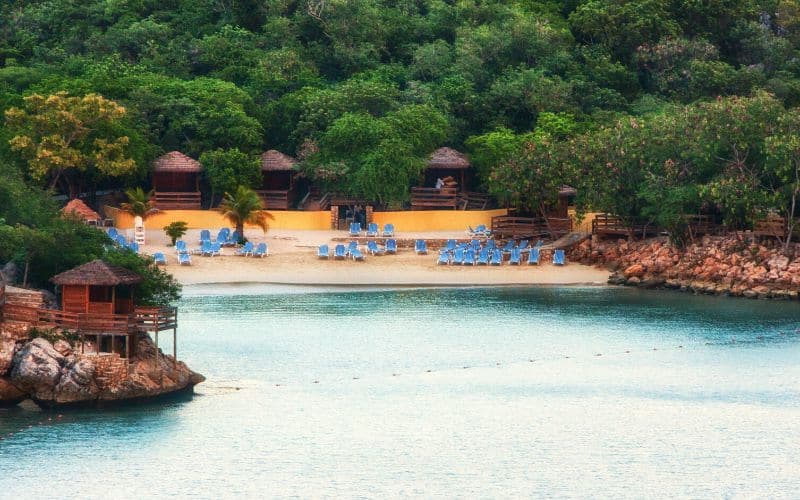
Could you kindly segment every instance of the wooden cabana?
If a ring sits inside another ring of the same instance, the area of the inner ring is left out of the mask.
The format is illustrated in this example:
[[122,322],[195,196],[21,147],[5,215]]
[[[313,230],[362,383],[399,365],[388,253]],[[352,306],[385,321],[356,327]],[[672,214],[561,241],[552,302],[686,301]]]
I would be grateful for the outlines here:
[[154,203],[158,209],[201,209],[201,196],[199,186],[202,165],[196,160],[176,151],[172,151],[158,158],[153,162],[152,179],[152,184],[154,192]]
[[61,288],[61,307],[64,312],[95,314],[128,314],[134,311],[132,286],[142,282],[142,278],[131,271],[120,267],[110,265],[99,259],[64,272],[53,277],[51,281]]
[[[411,195],[411,206],[413,210],[440,209],[457,209],[459,202],[459,191],[467,191],[471,173],[471,165],[465,154],[448,147],[442,147],[433,152],[429,160],[424,175],[424,186],[412,188]],[[443,186],[437,188],[437,179],[453,178],[455,183],[447,183]]]
[[296,200],[295,171],[296,159],[276,150],[268,150],[261,155],[261,161],[262,183],[261,188],[257,191],[264,201],[266,210],[288,210],[293,206]]
[[99,225],[102,219],[98,213],[92,209],[81,200],[77,198],[71,200],[62,208],[61,212],[63,216],[68,216],[75,217],[82,220],[89,225]]

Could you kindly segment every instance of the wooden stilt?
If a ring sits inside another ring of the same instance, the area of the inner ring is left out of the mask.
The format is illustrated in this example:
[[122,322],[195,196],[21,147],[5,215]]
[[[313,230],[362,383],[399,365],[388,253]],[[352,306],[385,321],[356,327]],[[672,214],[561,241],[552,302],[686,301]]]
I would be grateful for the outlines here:
[[173,328],[173,360],[175,365],[177,365],[177,332],[176,328]]

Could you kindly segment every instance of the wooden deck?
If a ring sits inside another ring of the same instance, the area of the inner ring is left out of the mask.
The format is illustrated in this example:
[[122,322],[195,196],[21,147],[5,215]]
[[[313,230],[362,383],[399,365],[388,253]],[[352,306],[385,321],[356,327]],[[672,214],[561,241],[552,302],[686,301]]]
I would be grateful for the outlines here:
[[608,214],[598,214],[592,221],[592,234],[600,236],[608,235],[640,237],[648,235],[654,235],[658,233],[658,229],[654,226],[645,224],[641,222],[635,222],[631,224],[625,224],[622,219],[616,216]]
[[485,210],[488,205],[489,205],[490,199],[489,195],[485,193],[471,192],[463,192],[458,195],[459,208],[463,210]]
[[572,220],[569,218],[560,218],[548,217],[547,219],[540,217],[528,217],[498,216],[492,218],[492,236],[497,239],[514,238],[512,239],[529,238],[537,238],[547,236],[556,239],[568,234],[572,229]]
[[201,208],[201,192],[164,192],[158,191],[154,193],[153,200],[156,208],[164,210],[180,209],[193,210],[197,210]]
[[757,221],[754,225],[753,234],[757,236],[776,238],[782,239],[786,237],[788,231],[787,228],[787,223],[785,218],[778,216],[773,216]]
[[416,187],[411,189],[411,210],[428,210],[449,209],[456,210],[458,207],[458,197],[456,188],[443,188],[439,189],[433,188],[422,188]]
[[294,207],[295,195],[295,190],[257,190],[257,192],[264,202],[265,209],[270,210],[288,210]]

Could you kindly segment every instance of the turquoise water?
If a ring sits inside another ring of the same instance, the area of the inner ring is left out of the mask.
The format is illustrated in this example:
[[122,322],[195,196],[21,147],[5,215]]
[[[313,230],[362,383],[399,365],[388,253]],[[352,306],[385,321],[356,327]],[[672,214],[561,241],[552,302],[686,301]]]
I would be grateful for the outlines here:
[[739,300],[611,288],[467,289],[309,292],[305,289],[231,287],[223,289],[190,288],[180,307],[179,356],[208,378],[192,400],[111,410],[44,413],[29,407],[0,412],[0,496],[10,498],[228,497],[518,497],[587,496],[598,497],[798,497],[800,477],[800,304]]

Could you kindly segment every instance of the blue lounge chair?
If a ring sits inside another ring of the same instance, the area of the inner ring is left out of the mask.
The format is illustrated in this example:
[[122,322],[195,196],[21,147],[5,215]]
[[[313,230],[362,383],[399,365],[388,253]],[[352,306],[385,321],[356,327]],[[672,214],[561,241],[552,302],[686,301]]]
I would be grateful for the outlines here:
[[235,231],[229,235],[225,241],[216,242],[224,246],[234,246],[238,244],[243,239],[241,235],[238,231]]
[[369,223],[367,227],[366,236],[369,237],[377,237],[379,232],[378,224],[374,223]]
[[493,240],[488,240],[485,246],[491,251],[498,247],[496,247],[496,242]]
[[318,251],[318,258],[323,259],[329,259],[330,255],[330,252],[328,244],[324,244],[319,246]]
[[440,251],[439,256],[437,262],[437,264],[442,265],[446,265],[450,264],[450,253],[446,251]]
[[532,247],[529,253],[528,260],[528,262],[527,260],[528,265],[538,265],[540,260],[540,248],[538,247]]
[[176,253],[181,254],[188,254],[189,252],[188,248],[185,241],[179,239],[176,243],[175,247]]
[[553,256],[553,264],[561,266],[565,265],[565,251],[562,249],[556,249]]
[[522,240],[518,246],[517,247],[520,251],[521,252],[527,252],[529,248],[529,241],[527,240]]
[[446,244],[445,249],[450,252],[454,251],[456,247],[456,241],[453,239],[449,239],[451,240],[447,240]]
[[493,265],[498,266],[502,264],[503,259],[503,255],[501,250],[499,249],[494,249],[492,253],[491,258],[490,264]]
[[351,241],[347,247],[347,253],[348,255],[352,255],[353,251],[358,249],[358,242],[354,241]]
[[354,236],[356,237],[360,235],[361,231],[361,224],[357,222],[354,222],[350,224],[349,236]]
[[485,225],[483,224],[479,224],[481,225],[477,225],[475,230],[478,235],[486,235],[487,229]]
[[512,239],[508,240],[504,247],[502,249],[502,253],[507,254],[509,254],[514,247],[516,246],[516,242]]
[[365,260],[364,256],[358,248],[354,248],[350,254],[354,261],[363,261]]
[[205,229],[200,231],[200,241],[201,245],[204,241],[211,241],[211,235],[210,230]]
[[118,234],[117,235],[115,239],[116,244],[123,248],[127,246],[127,241],[124,235]]
[[367,251],[373,255],[383,254],[384,250],[378,247],[377,243],[373,240],[369,240],[367,244]]
[[386,224],[385,224],[383,229],[382,236],[387,237],[394,237],[395,229],[393,224],[392,223],[388,223]]
[[491,250],[487,248],[482,248],[479,253],[476,261],[476,265],[488,265],[489,263]]
[[346,247],[342,244],[337,244],[334,250],[334,259],[339,260],[343,260],[346,256]]
[[153,258],[156,265],[165,265],[168,263],[164,254],[160,252],[157,252],[153,254]]
[[140,249],[139,246],[139,244],[134,241],[135,242],[131,242],[127,247],[128,248],[135,253],[138,254]]
[[428,253],[427,244],[426,245],[426,240],[419,239],[415,241],[415,250],[416,254],[420,255],[424,255]]
[[212,256],[213,252],[212,242],[206,241],[202,243],[201,244],[199,252],[199,253],[204,256]]
[[521,259],[521,252],[519,248],[514,248],[511,252],[509,260],[509,265],[520,265]]
[[255,249],[252,254],[253,257],[257,257],[262,258],[265,256],[269,255],[268,247],[267,243],[259,243]]
[[188,253],[182,253],[178,255],[179,263],[182,265],[190,265],[192,264],[191,257]]
[[391,254],[396,254],[397,252],[397,243],[395,239],[387,239],[385,245],[385,249],[386,253]]
[[456,248],[453,255],[453,259],[451,260],[451,264],[462,265],[465,257],[465,251],[464,249],[459,247],[460,248]]
[[543,240],[539,239],[534,246],[536,248],[540,248],[542,247],[544,243]]
[[249,242],[246,242],[242,248],[236,250],[235,254],[241,256],[251,256],[254,251],[254,247],[253,243],[248,241]]
[[471,248],[477,252],[480,250],[481,246],[481,245],[480,241],[476,239],[472,239],[470,243]]
[[222,243],[227,242],[228,239],[230,235],[230,229],[228,228],[223,228],[218,231],[218,233],[216,238],[214,241]]
[[116,242],[116,238],[118,234],[119,234],[117,229],[113,227],[112,227],[108,229],[106,233],[107,235],[111,240]]
[[465,251],[464,258],[461,265],[475,265],[476,261],[476,253],[475,249],[470,247]]

